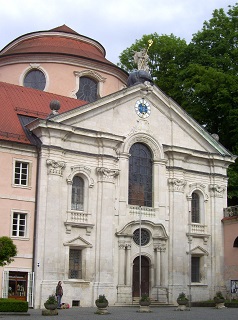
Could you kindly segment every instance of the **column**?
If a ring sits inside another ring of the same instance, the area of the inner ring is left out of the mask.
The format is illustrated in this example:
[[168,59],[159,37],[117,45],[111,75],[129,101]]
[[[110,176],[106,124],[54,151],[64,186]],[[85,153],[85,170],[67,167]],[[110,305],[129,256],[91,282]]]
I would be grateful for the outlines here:
[[119,261],[118,280],[118,284],[120,285],[124,285],[125,283],[125,244],[123,243],[119,243]]
[[131,246],[132,245],[128,244],[126,246],[126,285],[130,286],[131,284]]

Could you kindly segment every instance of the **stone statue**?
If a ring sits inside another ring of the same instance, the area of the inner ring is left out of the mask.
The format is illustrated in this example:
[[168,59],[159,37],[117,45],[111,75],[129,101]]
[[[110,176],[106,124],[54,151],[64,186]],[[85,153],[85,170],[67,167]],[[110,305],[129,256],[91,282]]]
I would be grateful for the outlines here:
[[141,50],[142,51],[136,52],[134,54],[134,60],[137,65],[137,69],[139,70],[143,70],[147,72],[149,72],[148,62],[149,58],[147,52],[147,51],[145,48]]

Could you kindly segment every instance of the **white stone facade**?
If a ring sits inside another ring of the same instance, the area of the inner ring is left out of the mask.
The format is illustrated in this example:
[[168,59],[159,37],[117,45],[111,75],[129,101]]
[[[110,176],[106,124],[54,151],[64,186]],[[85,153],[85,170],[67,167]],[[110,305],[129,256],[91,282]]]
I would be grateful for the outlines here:
[[[56,116],[49,120],[36,120],[28,125],[29,129],[42,140],[40,160],[35,262],[35,308],[42,307],[47,296],[54,292],[57,281],[62,280],[64,292],[63,301],[71,304],[73,300],[80,300],[81,306],[93,306],[98,294],[105,294],[109,301],[110,305],[130,303],[136,294],[135,289],[138,270],[134,269],[139,256],[145,263],[142,275],[144,283],[151,298],[163,302],[173,303],[181,291],[188,293],[190,284],[192,300],[203,300],[213,297],[214,292],[223,287],[223,247],[222,226],[223,208],[226,207],[227,167],[233,160],[232,155],[207,133],[177,105],[166,96],[157,88],[141,84],[125,89],[95,102]],[[130,149],[134,143],[142,143],[148,147],[152,155],[152,207],[128,204],[128,184]],[[71,203],[72,185],[74,176],[80,177],[84,182],[83,210],[72,210]],[[78,279],[69,277],[69,251],[74,248],[81,251],[81,275]],[[136,101],[144,97],[150,104],[151,112],[148,118],[139,117],[135,110]],[[191,221],[192,192],[197,192],[199,198],[200,218],[199,224]],[[146,231],[149,236],[148,243],[140,247],[133,239],[133,233],[140,228]],[[199,281],[191,282],[191,257],[199,258]]]

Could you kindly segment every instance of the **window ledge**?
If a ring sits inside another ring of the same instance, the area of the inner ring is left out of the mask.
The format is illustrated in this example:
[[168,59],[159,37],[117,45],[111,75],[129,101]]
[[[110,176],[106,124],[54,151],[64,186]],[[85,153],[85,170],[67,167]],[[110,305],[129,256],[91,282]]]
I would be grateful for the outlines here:
[[30,239],[29,237],[24,237],[14,236],[9,237],[14,240],[27,241],[31,240]]
[[193,287],[198,286],[199,287],[204,286],[208,286],[208,284],[204,283],[191,283],[192,288]]
[[90,284],[90,281],[89,280],[77,279],[66,279],[68,280],[63,280],[63,283],[67,284],[76,283]]

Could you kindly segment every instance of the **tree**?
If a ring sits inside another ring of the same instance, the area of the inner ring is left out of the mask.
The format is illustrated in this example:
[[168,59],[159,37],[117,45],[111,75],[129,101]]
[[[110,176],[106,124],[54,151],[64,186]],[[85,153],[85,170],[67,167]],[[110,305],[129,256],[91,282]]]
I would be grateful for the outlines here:
[[[128,71],[132,71],[135,66],[133,60],[133,51],[137,51],[147,46],[147,42],[151,38],[154,42],[148,52],[150,71],[156,85],[157,85],[177,102],[211,134],[219,134],[220,142],[234,154],[238,149],[238,83],[237,79],[238,71],[238,2],[234,6],[230,6],[226,14],[223,9],[215,9],[210,20],[203,23],[202,30],[194,34],[192,39],[189,44],[173,35],[168,36],[164,35],[160,36],[156,33],[149,35],[144,35],[141,40],[137,40],[131,47],[123,51],[119,58],[121,62],[120,66]],[[228,197],[238,198],[238,164],[236,164],[228,170],[229,181],[228,190]]]
[[175,99],[179,103],[181,99],[181,93],[179,89],[180,84],[177,80],[177,75],[182,69],[185,62],[184,59],[184,52],[187,46],[186,41],[179,38],[173,35],[162,35],[160,36],[156,33],[148,35],[144,35],[141,40],[137,40],[131,47],[124,50],[119,57],[120,61],[119,66],[129,72],[136,70],[136,65],[133,58],[135,52],[139,51],[144,48],[148,48],[148,42],[150,39],[153,40],[153,44],[148,50],[149,61],[148,66],[149,64],[150,73],[156,85],[161,88],[164,92]]
[[13,242],[9,237],[3,236],[4,237],[0,237],[0,266],[4,266],[11,263],[13,261],[14,261],[13,257],[16,256],[17,252],[17,250],[16,246]]

